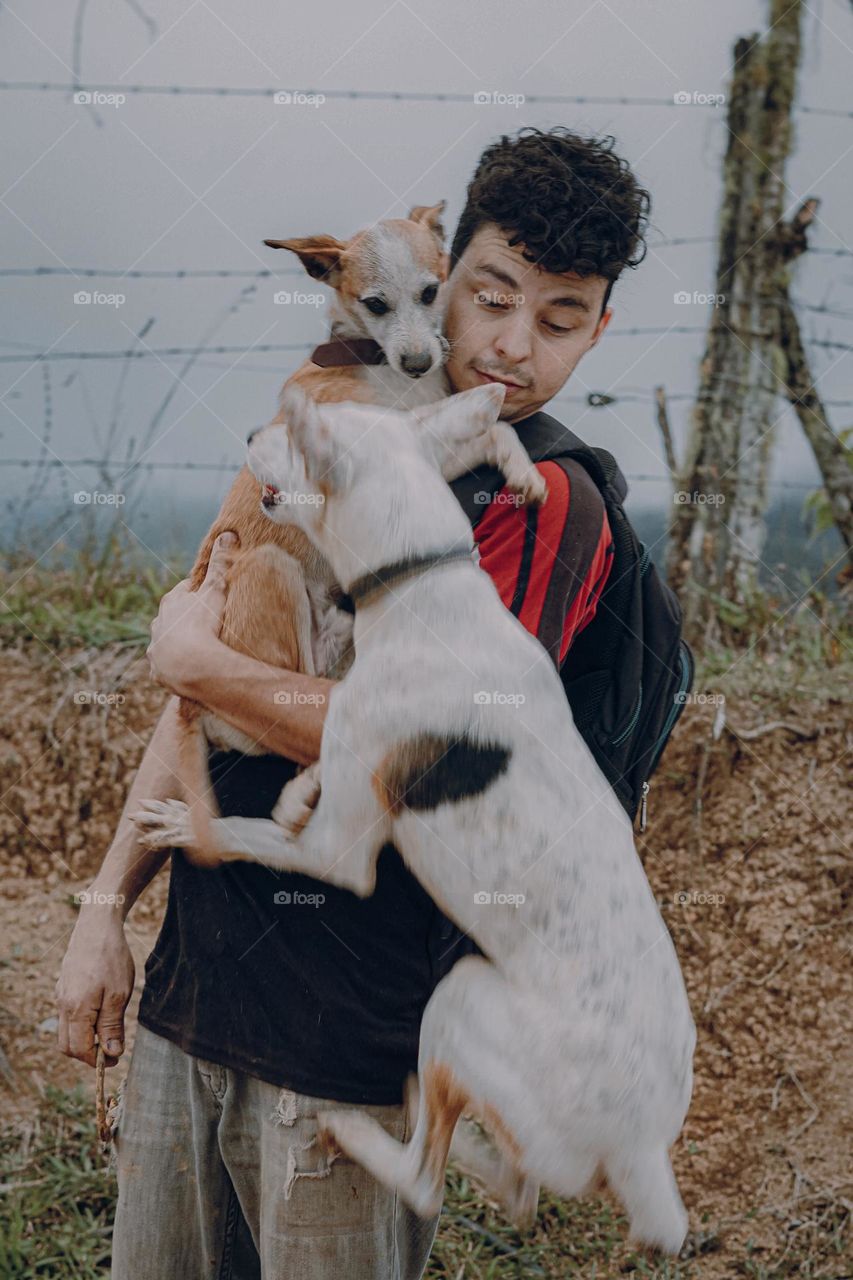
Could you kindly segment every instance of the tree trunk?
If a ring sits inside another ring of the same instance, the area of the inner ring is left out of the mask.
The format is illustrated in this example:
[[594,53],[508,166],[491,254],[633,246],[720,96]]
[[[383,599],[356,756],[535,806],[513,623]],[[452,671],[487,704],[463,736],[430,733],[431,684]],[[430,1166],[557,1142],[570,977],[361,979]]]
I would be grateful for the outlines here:
[[770,28],[762,40],[755,35],[737,41],[727,121],[729,138],[724,164],[724,190],[719,227],[716,290],[684,470],[677,491],[668,562],[669,579],[684,598],[687,630],[695,636],[713,629],[719,599],[742,603],[754,591],[765,538],[764,517],[768,502],[768,475],[779,394],[784,388],[779,297],[785,282],[784,172],[792,137],[791,115],[800,53],[801,0],[770,0]]
[[811,446],[821,474],[832,517],[846,548],[849,568],[853,570],[853,474],[842,442],[829,426],[822,402],[813,384],[807,356],[802,342],[797,318],[789,300],[785,298],[782,303],[782,348],[787,361],[786,380],[788,395]]

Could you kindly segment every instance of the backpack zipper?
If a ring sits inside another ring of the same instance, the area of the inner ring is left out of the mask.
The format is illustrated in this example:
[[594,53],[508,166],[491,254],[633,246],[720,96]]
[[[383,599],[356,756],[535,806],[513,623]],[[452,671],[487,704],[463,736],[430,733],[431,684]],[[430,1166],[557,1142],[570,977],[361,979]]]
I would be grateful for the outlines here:
[[637,702],[633,712],[629,723],[619,736],[612,740],[611,745],[616,746],[625,740],[635,729],[640,715],[643,699],[643,689],[642,682],[640,682]]
[[[689,686],[692,674],[683,645],[680,643],[678,652],[680,668],[678,688],[673,700],[673,706],[668,715],[662,732],[654,746],[649,768],[649,774],[653,772],[660,754],[683,705],[678,699],[678,695],[685,693]],[[650,783],[647,777],[641,785],[640,832],[645,832],[647,823],[648,799]]]

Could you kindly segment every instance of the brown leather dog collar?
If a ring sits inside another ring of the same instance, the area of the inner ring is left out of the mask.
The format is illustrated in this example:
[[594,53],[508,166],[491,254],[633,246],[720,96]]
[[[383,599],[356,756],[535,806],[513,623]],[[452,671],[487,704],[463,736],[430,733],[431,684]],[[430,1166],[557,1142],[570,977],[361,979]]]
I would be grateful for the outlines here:
[[358,365],[376,365],[387,363],[383,350],[375,340],[368,338],[340,338],[317,346],[310,356],[311,362],[323,368],[339,366]]

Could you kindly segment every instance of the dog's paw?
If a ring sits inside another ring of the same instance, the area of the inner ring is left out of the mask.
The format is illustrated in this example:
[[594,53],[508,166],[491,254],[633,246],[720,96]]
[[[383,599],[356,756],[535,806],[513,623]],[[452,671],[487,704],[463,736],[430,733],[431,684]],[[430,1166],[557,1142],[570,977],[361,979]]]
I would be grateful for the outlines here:
[[508,487],[514,493],[527,505],[541,506],[546,500],[548,495],[548,489],[544,478],[535,466],[531,466],[522,473],[507,480]]
[[152,849],[182,848],[192,844],[193,834],[188,807],[183,801],[172,799],[163,801],[159,800],[149,800],[143,801],[140,809],[130,815],[131,819],[137,826],[139,842]]
[[315,764],[298,774],[285,785],[272,812],[272,820],[294,838],[300,833],[310,819],[320,798],[321,790],[319,767]]

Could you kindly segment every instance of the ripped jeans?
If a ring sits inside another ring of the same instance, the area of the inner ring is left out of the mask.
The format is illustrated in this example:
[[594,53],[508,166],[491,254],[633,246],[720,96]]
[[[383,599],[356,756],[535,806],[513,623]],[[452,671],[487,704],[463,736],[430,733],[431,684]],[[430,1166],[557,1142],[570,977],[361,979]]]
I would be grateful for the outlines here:
[[[423,1275],[439,1218],[420,1218],[346,1156],[324,1157],[315,1142],[317,1110],[352,1106],[282,1090],[253,1077],[189,1055],[167,1040],[139,1026],[114,1137],[119,1193],[113,1241],[112,1280],[374,1280],[415,1280]],[[397,1140],[406,1141],[410,1133],[404,1106],[365,1106]]]

